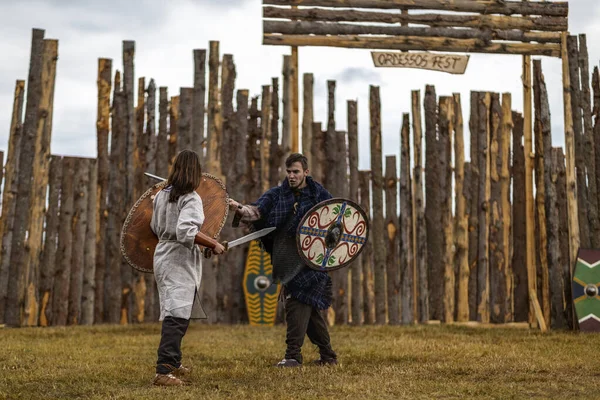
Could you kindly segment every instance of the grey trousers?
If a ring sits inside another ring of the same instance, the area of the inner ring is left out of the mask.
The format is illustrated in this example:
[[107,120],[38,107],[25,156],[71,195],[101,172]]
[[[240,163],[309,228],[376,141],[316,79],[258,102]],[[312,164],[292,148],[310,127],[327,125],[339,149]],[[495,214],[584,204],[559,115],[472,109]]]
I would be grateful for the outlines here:
[[286,341],[287,347],[285,355],[285,359],[295,359],[302,364],[302,358],[301,349],[306,334],[310,341],[319,348],[321,359],[326,360],[336,359],[337,357],[331,346],[327,324],[320,311],[312,306],[302,303],[292,297],[286,296],[285,303],[285,313],[287,326]]

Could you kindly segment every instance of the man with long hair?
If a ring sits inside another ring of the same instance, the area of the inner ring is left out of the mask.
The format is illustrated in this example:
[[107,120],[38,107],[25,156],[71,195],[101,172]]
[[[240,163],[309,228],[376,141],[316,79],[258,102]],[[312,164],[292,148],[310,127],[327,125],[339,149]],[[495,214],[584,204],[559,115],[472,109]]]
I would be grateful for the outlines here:
[[230,200],[230,208],[236,211],[241,222],[249,224],[256,230],[268,227],[277,227],[274,232],[260,239],[265,250],[270,253],[273,267],[273,280],[282,284],[282,294],[285,301],[285,311],[287,327],[286,340],[287,348],[284,358],[276,365],[280,367],[294,367],[301,366],[303,362],[301,351],[305,335],[319,348],[320,358],[314,362],[319,365],[337,365],[337,356],[331,346],[327,323],[320,312],[330,307],[332,300],[332,286],[330,276],[325,272],[314,270],[308,267],[299,256],[296,246],[296,229],[307,211],[315,205],[332,197],[330,193],[310,176],[306,157],[299,153],[293,153],[285,161],[287,178],[280,185],[267,191],[254,204],[243,206],[233,199]]
[[225,250],[222,244],[200,232],[204,219],[202,200],[196,190],[200,185],[202,173],[198,155],[191,150],[183,150],[177,155],[165,187],[157,193],[153,200],[153,212],[151,222],[151,230],[158,236],[159,241],[154,254],[154,273],[159,294],[160,306],[160,320],[163,321],[155,376],[153,383],[160,386],[175,386],[184,384],[181,378],[191,371],[181,364],[181,343],[192,318],[205,318],[198,295],[202,276],[202,259],[199,245],[210,248],[216,254],[222,254]]

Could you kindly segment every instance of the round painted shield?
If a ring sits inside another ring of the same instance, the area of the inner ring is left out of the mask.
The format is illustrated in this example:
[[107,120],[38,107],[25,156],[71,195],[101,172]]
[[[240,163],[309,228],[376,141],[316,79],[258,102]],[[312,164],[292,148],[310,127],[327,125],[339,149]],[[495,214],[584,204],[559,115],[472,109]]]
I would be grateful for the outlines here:
[[300,255],[310,268],[322,271],[330,271],[345,267],[359,255],[367,241],[369,228],[367,215],[356,203],[350,200],[341,198],[333,198],[317,204],[306,213],[298,227],[297,234],[297,247]]
[[[150,227],[153,208],[152,200],[158,191],[164,188],[166,180],[153,186],[144,193],[131,209],[124,223],[121,231],[120,246],[123,257],[132,267],[140,271],[153,273],[153,258],[158,239]],[[226,221],[228,214],[228,195],[225,187],[221,180],[210,174],[203,173],[202,180],[197,192],[202,199],[205,217],[201,232],[213,238],[217,239]]]
[[600,279],[600,250],[588,249],[580,249],[578,254],[572,282],[572,293],[575,309],[580,331],[585,332],[600,332],[600,297],[599,293]]

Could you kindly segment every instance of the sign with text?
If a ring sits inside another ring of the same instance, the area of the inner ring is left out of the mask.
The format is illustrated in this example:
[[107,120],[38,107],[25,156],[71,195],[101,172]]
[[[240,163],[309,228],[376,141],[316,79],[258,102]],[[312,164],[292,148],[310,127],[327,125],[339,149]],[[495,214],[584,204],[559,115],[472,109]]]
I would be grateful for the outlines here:
[[424,69],[445,72],[453,74],[464,74],[470,57],[466,55],[447,54],[423,52],[386,52],[372,51],[371,53],[375,67],[404,68],[411,68]]

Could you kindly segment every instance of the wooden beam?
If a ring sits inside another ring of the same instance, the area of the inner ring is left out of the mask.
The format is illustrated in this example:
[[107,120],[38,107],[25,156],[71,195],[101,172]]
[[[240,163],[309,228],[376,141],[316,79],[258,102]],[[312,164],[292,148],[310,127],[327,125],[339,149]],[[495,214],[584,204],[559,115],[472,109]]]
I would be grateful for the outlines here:
[[501,2],[494,0],[454,0],[450,2],[446,0],[407,0],[388,0],[384,1],[378,0],[263,0],[263,5],[292,6],[307,6],[353,8],[390,9],[404,8],[409,9],[427,9],[464,12],[476,12],[488,14],[498,14],[509,15],[518,14],[556,16],[568,16],[569,7],[567,2],[552,2],[546,1],[527,3],[505,0]]
[[467,28],[456,29],[449,27],[425,27],[403,26],[361,25],[340,23],[295,21],[274,21],[264,20],[263,25],[263,32],[269,34],[276,33],[294,35],[306,35],[310,34],[321,35],[384,35],[430,37],[441,37],[459,39],[476,39],[484,41],[499,40],[504,40],[522,42],[560,43],[561,37],[561,32],[524,32],[516,30],[483,29]]
[[458,39],[435,37],[406,36],[402,37],[362,37],[355,35],[333,36],[316,35],[312,36],[296,35],[285,35],[263,34],[263,45],[311,46],[374,49],[383,49],[433,51],[482,53],[511,54],[540,55],[556,57],[560,57],[560,44],[548,44],[516,43],[496,42],[487,43],[477,39]]
[[396,24],[400,23],[426,25],[433,27],[463,27],[483,29],[510,29],[560,32],[568,30],[568,19],[564,17],[501,16],[497,15],[460,15],[438,14],[402,14],[386,12],[377,12],[357,10],[348,10],[313,8],[293,9],[265,6],[263,10],[263,18],[286,19],[291,20],[340,22],[344,21],[351,22],[371,22]]

